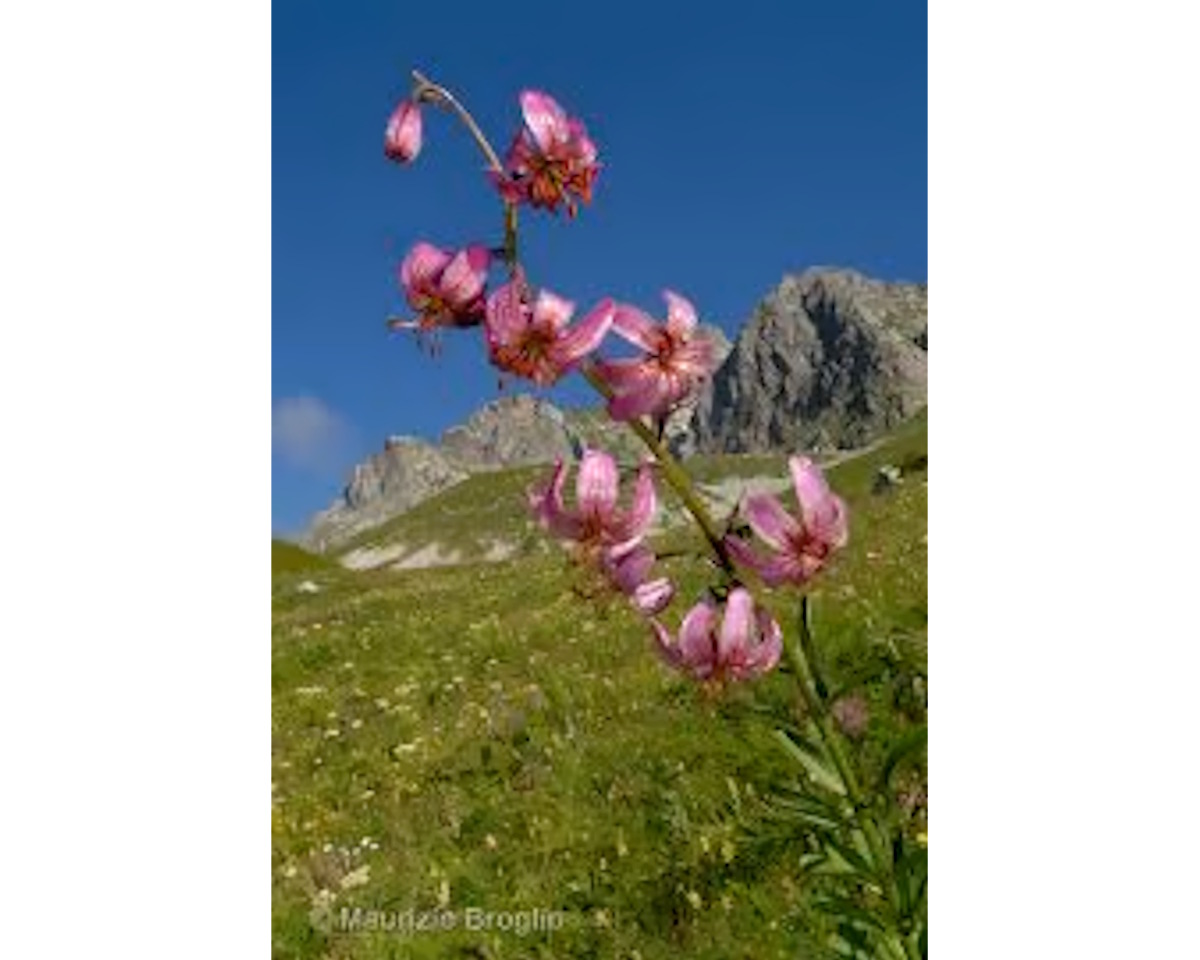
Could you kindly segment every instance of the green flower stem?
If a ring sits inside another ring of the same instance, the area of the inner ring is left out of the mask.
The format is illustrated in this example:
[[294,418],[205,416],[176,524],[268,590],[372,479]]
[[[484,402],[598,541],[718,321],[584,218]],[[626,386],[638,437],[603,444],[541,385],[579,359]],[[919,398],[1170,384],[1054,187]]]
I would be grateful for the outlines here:
[[[429,102],[447,108],[457,116],[467,129],[484,155],[493,171],[502,176],[505,170],[496,152],[470,113],[448,89],[431,81],[415,68],[411,74],[414,81],[414,95],[417,100]],[[504,257],[511,270],[516,268],[518,260],[517,233],[517,214],[516,205],[506,201],[504,220],[505,234]]]
[[414,95],[418,101],[432,102],[450,108],[466,126],[495,172],[503,174],[503,166],[495,151],[471,115],[446,88],[429,80],[419,70],[413,69],[412,74],[415,86]]
[[[627,424],[653,454],[668,482],[678,495],[703,532],[721,566],[732,579],[736,577],[734,566],[715,522],[696,492],[690,477],[653,431],[639,418],[628,421]],[[606,399],[612,399],[613,393],[591,363],[581,366],[581,372],[590,384]]]
[[[835,726],[827,704],[826,684],[820,674],[810,625],[808,595],[802,595],[799,622],[799,642],[787,645],[790,659],[799,677],[802,696],[846,791],[846,795],[852,806],[854,818],[864,835],[875,867],[895,916],[899,920],[902,914],[901,900],[889,854],[886,849],[880,829],[864,800],[862,790]],[[900,936],[906,957],[912,960],[921,960],[915,938]]]

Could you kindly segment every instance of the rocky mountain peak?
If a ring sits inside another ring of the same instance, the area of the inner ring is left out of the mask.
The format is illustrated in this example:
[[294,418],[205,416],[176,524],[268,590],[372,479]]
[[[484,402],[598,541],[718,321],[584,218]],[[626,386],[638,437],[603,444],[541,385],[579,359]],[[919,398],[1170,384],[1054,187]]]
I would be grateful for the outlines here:
[[927,290],[925,285],[881,282],[846,269],[813,268],[784,278],[754,311],[693,415],[690,432],[696,452],[748,452],[780,449],[807,450],[862,446],[918,411],[926,403]]
[[559,457],[569,458],[573,452],[573,445],[563,413],[550,402],[525,394],[518,394],[500,398],[488,403],[473,414],[466,423],[449,429],[441,437],[440,448],[449,460],[469,471],[496,469],[527,464],[552,462]]

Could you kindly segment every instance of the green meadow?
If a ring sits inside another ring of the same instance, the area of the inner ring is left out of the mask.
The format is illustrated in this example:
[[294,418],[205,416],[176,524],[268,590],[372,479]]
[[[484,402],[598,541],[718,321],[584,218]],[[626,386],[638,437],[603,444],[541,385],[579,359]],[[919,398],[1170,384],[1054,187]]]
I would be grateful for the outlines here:
[[[822,881],[800,867],[805,835],[787,815],[787,798],[800,773],[773,733],[801,719],[792,678],[785,666],[759,681],[710,696],[656,659],[647,626],[528,523],[524,491],[545,469],[481,474],[359,538],[352,546],[438,543],[458,549],[468,562],[440,568],[354,572],[288,544],[274,543],[272,581],[272,831],[273,953],[276,958],[747,958],[828,956],[829,920],[813,905]],[[866,735],[855,745],[867,770],[879,773],[887,753],[926,722],[926,420],[923,414],[873,450],[829,469],[830,483],[851,507],[851,543],[809,589],[822,664],[835,689],[864,694],[871,711]],[[673,629],[705,587],[708,565],[690,528],[670,527],[656,541],[680,593],[663,618]],[[784,457],[706,457],[693,465],[705,482],[771,472],[786,476]],[[796,632],[797,593],[783,589],[762,595],[791,638]],[[890,490],[873,489],[881,465],[901,465],[904,479]],[[498,540],[513,545],[510,557],[497,563],[470,562]],[[895,778],[915,796],[925,789],[922,762]],[[922,843],[927,830],[923,803],[917,803],[907,827]],[[790,489],[780,499],[794,510]]]

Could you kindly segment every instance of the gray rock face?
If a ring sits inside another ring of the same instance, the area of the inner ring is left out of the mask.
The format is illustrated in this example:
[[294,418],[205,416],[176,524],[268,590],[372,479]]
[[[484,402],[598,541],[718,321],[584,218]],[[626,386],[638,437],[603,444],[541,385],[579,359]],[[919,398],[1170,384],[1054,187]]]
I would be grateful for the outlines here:
[[305,546],[322,551],[346,541],[358,533],[409,509],[425,499],[465,479],[467,472],[449,461],[437,448],[420,439],[408,437],[389,437],[383,451],[355,467],[351,478],[340,497],[326,510],[316,515],[303,540]]
[[759,306],[696,408],[690,429],[697,452],[756,452],[772,450],[814,450],[863,446],[920,410],[926,404],[927,338],[927,285],[879,282],[852,271],[815,268],[785,279]]
[[440,449],[450,462],[470,472],[549,462],[559,457],[570,458],[573,452],[572,439],[563,413],[550,403],[528,395],[515,395],[492,401],[476,412],[465,424],[451,428],[442,435]]

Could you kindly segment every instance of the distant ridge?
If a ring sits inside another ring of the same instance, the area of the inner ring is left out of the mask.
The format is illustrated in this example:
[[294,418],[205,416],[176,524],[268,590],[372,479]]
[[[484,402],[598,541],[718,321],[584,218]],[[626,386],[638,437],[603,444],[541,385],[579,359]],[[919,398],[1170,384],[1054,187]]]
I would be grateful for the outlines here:
[[[697,400],[668,420],[667,441],[677,454],[849,449],[865,446],[924,408],[926,402],[927,292],[926,284],[886,283],[847,269],[813,268],[788,276],[757,306],[732,346],[717,327],[708,327],[723,362]],[[601,409],[564,411],[545,400],[523,393],[497,398],[475,412],[464,424],[447,429],[436,445],[414,437],[390,436],[381,451],[357,466],[342,493],[329,508],[316,515],[300,542],[318,552],[332,550],[477,473],[577,457],[586,446],[601,446],[627,462],[636,462],[644,450],[626,427],[608,421]]]

